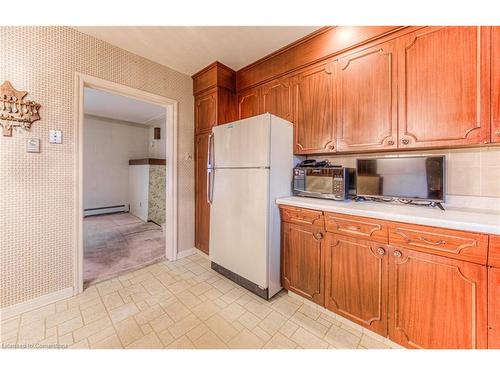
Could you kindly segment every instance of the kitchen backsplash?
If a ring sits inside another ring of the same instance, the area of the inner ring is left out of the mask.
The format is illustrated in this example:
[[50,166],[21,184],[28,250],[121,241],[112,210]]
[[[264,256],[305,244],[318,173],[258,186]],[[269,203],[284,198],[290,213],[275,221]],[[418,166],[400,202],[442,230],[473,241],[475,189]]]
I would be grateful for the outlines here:
[[[446,155],[446,194],[449,196],[460,196],[481,197],[500,198],[500,147],[484,147],[476,148],[447,150],[409,151],[397,153],[378,153],[360,154],[325,157],[333,164],[348,167],[356,167],[356,158],[365,157],[425,155]],[[323,157],[310,155],[309,158],[320,160],[325,158]]]

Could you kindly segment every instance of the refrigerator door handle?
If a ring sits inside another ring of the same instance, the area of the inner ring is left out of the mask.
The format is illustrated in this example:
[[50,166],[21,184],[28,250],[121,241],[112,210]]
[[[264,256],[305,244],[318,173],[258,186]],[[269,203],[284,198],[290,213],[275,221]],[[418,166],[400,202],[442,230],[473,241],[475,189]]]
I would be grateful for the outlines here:
[[213,157],[213,133],[210,133],[208,139],[208,146],[207,165],[207,169],[212,169],[213,167],[212,159]]
[[212,204],[212,180],[212,169],[208,168],[210,169],[207,169],[207,203]]
[[213,175],[214,171],[212,170],[213,166],[212,162],[213,152],[213,133],[210,133],[208,140],[208,145],[207,166],[207,202],[212,205],[213,193]]

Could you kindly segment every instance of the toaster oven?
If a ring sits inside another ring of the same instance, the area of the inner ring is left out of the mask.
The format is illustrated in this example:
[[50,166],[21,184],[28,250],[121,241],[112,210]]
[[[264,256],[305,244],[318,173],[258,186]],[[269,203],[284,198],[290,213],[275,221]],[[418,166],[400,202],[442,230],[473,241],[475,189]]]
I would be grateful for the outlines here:
[[299,166],[294,168],[293,175],[293,194],[298,196],[322,198],[336,200],[344,200],[356,195],[355,178],[355,168],[346,168],[338,166],[331,166],[327,165],[322,167],[308,166]]

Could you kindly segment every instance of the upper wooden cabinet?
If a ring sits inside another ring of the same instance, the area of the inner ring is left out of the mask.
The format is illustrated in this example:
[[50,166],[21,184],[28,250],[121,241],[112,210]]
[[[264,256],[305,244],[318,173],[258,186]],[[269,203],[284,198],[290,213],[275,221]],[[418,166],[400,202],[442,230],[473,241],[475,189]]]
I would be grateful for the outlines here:
[[295,77],[294,90],[294,107],[295,111],[294,118],[295,121],[294,126],[295,154],[302,154],[330,153],[335,151],[335,102],[333,98],[334,88],[334,65],[331,61],[319,64],[304,70]]
[[394,42],[387,42],[373,47],[361,49],[353,53],[349,53],[338,60],[336,85],[337,101],[337,151],[362,151],[380,149],[393,149],[397,147],[397,70],[394,46]]
[[387,251],[383,244],[378,244],[374,242],[328,233],[325,248],[325,307],[332,311],[384,336],[387,334],[387,307],[388,285],[388,260]]
[[254,116],[263,113],[260,108],[260,88],[255,88],[253,89],[247,90],[239,94],[237,99],[238,105],[238,117],[240,120],[246,118]]
[[217,115],[217,91],[215,90],[213,91],[195,98],[195,133],[197,134],[201,133],[208,132],[216,125]]
[[323,268],[324,236],[324,230],[313,225],[301,224],[295,224],[284,222],[282,226],[281,258],[282,280],[283,287],[303,297],[313,301],[318,304],[324,305],[324,272]]
[[389,338],[395,342],[410,348],[443,349],[478,349],[487,347],[487,273],[486,266],[419,252],[403,248],[390,250],[389,259],[389,278]]
[[287,120],[293,122],[293,100],[291,82],[290,78],[282,78],[271,82],[262,86],[261,91],[261,108],[263,113],[269,112],[270,113]]
[[491,28],[491,78],[491,109],[492,113],[491,118],[491,141],[496,143],[500,142],[500,27],[496,26]]
[[490,34],[487,27],[426,27],[417,30],[399,39],[398,69],[399,101],[399,148],[440,147],[485,143],[489,141],[490,135],[489,119],[490,79],[489,47]]

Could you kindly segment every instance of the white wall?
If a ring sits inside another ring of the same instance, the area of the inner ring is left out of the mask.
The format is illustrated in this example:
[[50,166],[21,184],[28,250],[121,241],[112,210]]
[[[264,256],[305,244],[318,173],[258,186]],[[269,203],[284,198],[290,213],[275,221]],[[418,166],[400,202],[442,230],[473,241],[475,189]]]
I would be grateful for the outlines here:
[[[166,135],[165,120],[165,116],[154,122],[149,130],[149,158],[166,159]],[[154,128],[159,126],[160,130],[160,140],[154,140]]]
[[129,193],[130,213],[136,216],[146,222],[148,219],[149,184],[149,170],[150,166],[148,164],[144,165],[133,165],[129,166]]
[[122,205],[129,205],[129,159],[148,158],[148,141],[150,129],[141,127],[124,122],[89,115],[85,115],[84,122],[84,132],[83,189],[84,209]]

